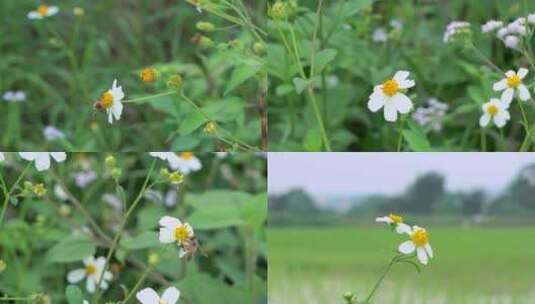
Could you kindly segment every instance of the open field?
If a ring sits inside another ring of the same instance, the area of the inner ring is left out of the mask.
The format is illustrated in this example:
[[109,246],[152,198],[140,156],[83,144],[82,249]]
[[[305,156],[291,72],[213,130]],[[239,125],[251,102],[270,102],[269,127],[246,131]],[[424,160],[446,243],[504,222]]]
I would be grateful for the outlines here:
[[[384,282],[373,303],[509,303],[522,304],[535,303],[535,295],[533,288],[535,281],[535,260],[533,256],[535,231],[531,228],[435,228],[430,227],[430,241],[436,256],[418,275],[410,265],[396,265]],[[369,292],[403,238],[380,228],[341,227],[337,228],[272,228],[268,234],[269,250],[269,301],[274,304],[289,303],[300,304],[343,303],[342,294],[347,291],[352,291],[365,297]]]

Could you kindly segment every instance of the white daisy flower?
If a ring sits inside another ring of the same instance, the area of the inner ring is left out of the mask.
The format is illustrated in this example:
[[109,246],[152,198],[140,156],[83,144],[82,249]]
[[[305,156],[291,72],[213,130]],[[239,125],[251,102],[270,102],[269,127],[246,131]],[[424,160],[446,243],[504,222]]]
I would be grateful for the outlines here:
[[114,119],[119,120],[121,116],[123,109],[123,103],[121,102],[125,95],[122,89],[122,86],[117,86],[117,79],[115,79],[112,84],[112,88],[104,93],[101,97],[100,101],[97,103],[99,107],[107,111],[108,116],[108,120],[111,125]]
[[26,97],[26,94],[22,91],[7,91],[3,94],[3,98],[6,102],[10,102],[12,103],[25,101]]
[[173,152],[150,152],[149,154],[154,157],[156,157],[162,160],[167,161],[169,162],[169,166],[173,166],[170,164],[174,164],[180,161],[179,157]]
[[[159,238],[160,242],[165,244],[172,243],[177,243],[180,247],[182,243],[191,239],[194,237],[194,233],[193,229],[189,223],[182,223],[179,219],[169,216],[165,216],[160,219],[159,224],[160,225]],[[182,257],[187,253],[181,247],[180,253],[180,257]]]
[[50,169],[50,156],[57,162],[61,162],[65,161],[66,157],[66,152],[19,152],[20,157],[28,161],[35,161],[35,166],[38,171],[42,171]]
[[57,6],[54,6],[40,5],[37,9],[28,13],[27,16],[28,19],[42,19],[46,17],[52,16],[58,13],[59,9]]
[[375,86],[374,91],[369,98],[368,107],[372,112],[376,112],[384,106],[384,116],[387,121],[393,122],[397,120],[397,113],[406,114],[410,112],[413,106],[412,102],[403,92],[403,91],[412,87],[415,85],[414,80],[407,79],[410,73],[406,71],[397,71],[393,78],[384,82],[383,84]]
[[395,214],[389,214],[388,216],[380,217],[376,218],[376,222],[383,222],[391,226],[395,227],[396,232],[400,234],[405,233],[409,233],[411,230],[410,226],[404,223],[403,222],[403,217],[400,216]]
[[405,242],[400,245],[398,249],[400,253],[407,254],[411,254],[416,250],[417,257],[420,262],[425,265],[427,264],[429,259],[433,257],[433,252],[431,247],[428,242],[428,235],[427,231],[423,228],[415,226],[407,233],[410,236],[411,240]]
[[161,298],[154,289],[150,288],[146,288],[140,291],[136,294],[136,298],[143,304],[175,304],[178,300],[180,296],[180,292],[177,288],[173,287],[168,287],[164,292]]
[[183,152],[178,156],[178,160],[169,163],[171,168],[174,170],[178,170],[181,173],[185,175],[189,174],[190,172],[194,172],[199,170],[202,168],[202,164],[198,158],[191,152]]
[[508,104],[499,100],[494,98],[489,101],[490,102],[485,103],[482,107],[484,113],[480,119],[480,127],[486,127],[489,123],[492,120],[495,125],[499,128],[503,128],[509,119],[510,121],[510,114],[508,111]]
[[372,38],[372,39],[374,42],[383,43],[387,41],[388,39],[388,34],[385,30],[384,28],[376,28],[373,33]]
[[520,100],[525,101],[531,99],[531,96],[527,86],[524,85],[522,81],[526,76],[528,74],[528,70],[524,68],[520,68],[517,74],[511,70],[506,72],[506,77],[500,81],[495,83],[493,87],[494,91],[503,91],[501,98],[502,101],[505,102],[508,107],[512,101],[516,91]]
[[96,286],[103,272],[104,272],[103,276],[101,281],[100,288],[107,289],[109,285],[108,281],[112,280],[113,276],[110,271],[104,271],[106,261],[106,257],[99,257],[95,259],[95,258],[91,256],[84,259],[83,263],[85,267],[71,271],[67,274],[67,279],[69,283],[73,284],[77,283],[86,278],[86,290],[90,293],[94,293],[96,289]]
[[61,139],[65,138],[65,134],[60,130],[53,126],[49,126],[46,126],[43,131],[43,134],[47,140],[52,140]]

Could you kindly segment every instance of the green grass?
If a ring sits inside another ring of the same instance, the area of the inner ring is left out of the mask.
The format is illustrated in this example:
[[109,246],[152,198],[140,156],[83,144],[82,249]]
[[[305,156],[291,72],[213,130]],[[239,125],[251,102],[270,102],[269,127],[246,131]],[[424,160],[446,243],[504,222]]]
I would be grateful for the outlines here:
[[[375,299],[375,303],[535,303],[532,290],[535,269],[530,268],[535,262],[535,245],[533,241],[535,234],[532,228],[496,228],[490,229],[430,228],[430,242],[435,252],[435,259],[418,274],[410,265],[396,265],[385,281]],[[341,303],[344,291],[352,291],[361,295],[360,300],[367,295],[403,238],[384,229],[347,227],[343,228],[295,228],[271,229],[268,235],[269,249],[269,295],[271,303]]]

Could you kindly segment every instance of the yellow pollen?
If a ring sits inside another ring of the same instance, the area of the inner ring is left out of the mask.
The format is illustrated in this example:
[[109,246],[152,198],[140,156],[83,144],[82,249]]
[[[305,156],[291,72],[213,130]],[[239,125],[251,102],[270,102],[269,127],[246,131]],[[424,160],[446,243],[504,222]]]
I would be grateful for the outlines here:
[[399,90],[400,88],[398,82],[392,79],[393,80],[388,80],[383,83],[383,90],[384,94],[391,97],[395,95]]
[[519,76],[515,74],[510,77],[507,78],[507,85],[511,88],[516,88],[521,84],[522,80]]
[[186,226],[185,225],[181,225],[175,229],[175,236],[177,240],[181,242],[189,239],[189,232]]
[[496,116],[498,114],[499,110],[497,106],[493,105],[489,105],[487,109],[488,113],[492,116]]
[[194,156],[192,152],[182,152],[180,155],[181,158],[185,160],[189,160],[193,158],[193,156]]
[[106,109],[110,108],[113,104],[114,100],[113,96],[110,91],[106,91],[102,96],[101,99],[101,103],[102,107]]
[[389,217],[395,224],[398,224],[403,222],[403,217],[400,216],[395,214],[389,214],[388,218]]
[[40,5],[37,9],[37,13],[42,17],[46,16],[48,12],[49,8],[47,5]]
[[418,247],[422,247],[425,246],[428,242],[428,236],[426,230],[422,229],[416,229],[411,235],[411,239],[414,244]]
[[147,83],[151,83],[155,81],[157,77],[157,73],[156,73],[155,69],[151,68],[144,68],[140,73],[140,77],[143,82],[149,84]]
[[85,266],[85,271],[86,275],[93,275],[96,271],[96,267],[94,265],[90,264]]

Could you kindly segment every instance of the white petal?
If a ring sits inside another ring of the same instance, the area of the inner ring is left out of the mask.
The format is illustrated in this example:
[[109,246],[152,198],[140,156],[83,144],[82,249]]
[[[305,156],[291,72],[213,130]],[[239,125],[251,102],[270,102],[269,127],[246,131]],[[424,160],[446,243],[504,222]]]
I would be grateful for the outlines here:
[[393,95],[392,101],[395,105],[397,109],[400,113],[405,114],[409,113],[412,108],[412,102],[406,95],[399,93],[394,96]]
[[5,160],[4,153],[2,152],[0,152],[0,162],[4,160]]
[[385,216],[384,217],[380,217],[376,218],[376,222],[384,222],[389,224],[393,222],[390,218],[391,217]]
[[425,265],[428,263],[428,257],[426,252],[424,248],[420,247],[418,247],[417,250],[417,257],[420,262]]
[[111,92],[113,96],[114,100],[114,102],[121,101],[124,97],[125,95],[122,89],[122,86],[118,86],[120,87],[114,88],[111,91]]
[[163,300],[168,304],[175,304],[178,300],[180,296],[180,292],[177,288],[173,287],[168,287],[164,292],[162,296],[162,300]]
[[49,8],[48,6],[47,16],[51,16],[56,14],[57,12],[58,14],[59,8],[56,6],[50,6]]
[[103,280],[109,281],[113,279],[113,274],[109,271],[105,271],[103,276]]
[[28,13],[27,16],[28,19],[42,19],[42,17],[39,13],[35,11],[32,11]]
[[186,228],[188,232],[188,235],[191,239],[194,235],[194,232],[192,227],[189,223],[185,223],[184,225]]
[[424,247],[424,249],[425,249],[427,253],[430,258],[433,258],[433,251],[430,245],[428,244],[427,243]]
[[415,81],[413,80],[405,80],[398,83],[400,88],[403,89],[407,89],[411,88],[415,86]]
[[64,152],[50,152],[50,155],[54,158],[56,162],[61,162],[65,161],[66,157],[66,153]]
[[178,219],[173,217],[167,216],[163,216],[159,221],[159,225],[170,229],[174,229],[178,226],[182,225],[182,222]]
[[384,106],[385,102],[385,96],[380,92],[375,92],[369,97],[368,106],[369,110],[373,112],[376,112]]
[[415,249],[416,248],[413,242],[411,241],[407,241],[403,243],[398,247],[398,249],[399,251],[404,254],[411,254]]
[[46,170],[50,168],[50,155],[47,153],[41,154],[41,153],[36,157],[35,162],[36,168],[38,171],[42,171]]
[[485,127],[489,124],[491,117],[488,113],[484,113],[481,117],[479,123],[481,127]]
[[397,119],[397,109],[395,103],[391,100],[387,101],[386,102],[384,108],[384,116],[385,120],[391,122],[395,122]]
[[500,81],[495,83],[493,86],[493,90],[496,91],[500,91],[504,90],[508,87],[506,78]]
[[111,111],[115,117],[116,120],[119,120],[121,116],[123,110],[123,106],[122,102],[121,102],[117,100],[116,102],[115,100],[111,108]]
[[158,304],[160,300],[159,296],[154,289],[150,288],[146,288],[142,290],[138,292],[137,291],[136,298],[143,304]]
[[87,266],[88,265],[90,265],[95,264],[95,260],[93,256],[89,256],[83,259],[83,264]]
[[19,152],[19,156],[23,159],[29,161],[34,161],[37,156],[37,152]]
[[508,77],[511,77],[517,74],[513,71],[511,70],[508,71],[504,74]]
[[527,101],[532,98],[531,97],[530,93],[527,87],[523,84],[522,84],[518,86],[518,88],[519,98],[523,101]]
[[407,79],[407,77],[411,74],[407,71],[397,71],[393,78],[399,84]]
[[167,228],[160,228],[159,235],[159,241],[162,243],[171,243],[176,242],[176,240],[175,231],[171,229]]
[[113,124],[113,114],[111,110],[112,109],[107,109],[108,118],[108,122],[111,124]]
[[529,69],[524,68],[520,68],[517,74],[521,79],[524,79],[527,75],[529,71],[527,70]]
[[189,160],[189,164],[192,171],[197,171],[201,169],[202,168],[202,164],[198,158],[194,157],[193,158]]
[[75,269],[77,270],[70,271],[67,275],[67,281],[72,284],[72,283],[76,283],[82,280],[85,276],[85,269]]
[[406,233],[404,234],[410,234],[412,230],[411,230],[410,226],[404,223],[398,223],[396,226],[396,232],[400,234]]
[[514,89],[510,88],[507,88],[503,93],[501,98],[502,102],[507,103],[505,104],[509,104],[512,102],[514,95]]
[[500,128],[504,127],[507,121],[504,115],[496,115],[493,119],[495,125],[499,128]]
[[88,277],[86,281],[86,290],[90,293],[94,293],[96,289],[96,284],[95,279],[91,276],[92,277]]

